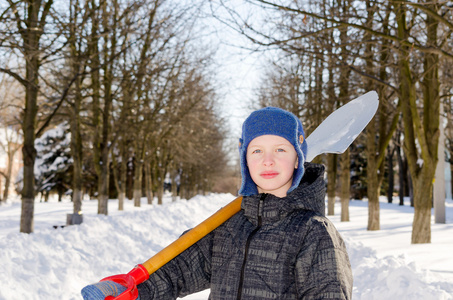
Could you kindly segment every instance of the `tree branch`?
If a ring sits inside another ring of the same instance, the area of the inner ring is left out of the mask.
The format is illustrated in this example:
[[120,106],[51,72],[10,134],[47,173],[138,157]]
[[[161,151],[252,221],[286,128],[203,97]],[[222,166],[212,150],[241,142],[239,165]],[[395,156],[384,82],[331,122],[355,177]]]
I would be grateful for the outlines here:
[[445,51],[441,49],[433,47],[424,46],[417,43],[412,43],[406,40],[401,39],[395,36],[376,31],[363,25],[346,22],[326,17],[313,13],[303,10],[297,9],[263,0],[253,0],[278,9],[305,15],[321,20],[328,22],[358,29],[364,31],[373,35],[379,37],[396,42],[404,46],[408,46],[426,53],[438,54],[443,56],[449,59],[453,60],[453,54]]
[[7,69],[0,67],[0,71],[5,73],[16,79],[17,81],[25,87],[27,86],[27,81],[24,79],[18,74],[9,69]]
[[48,126],[51,120],[54,116],[65,100],[68,93],[72,84],[76,81],[77,77],[81,75],[80,73],[77,73],[72,79],[64,90],[55,109],[54,110],[48,117],[44,123],[38,131],[37,130],[36,136],[39,137],[47,126]]

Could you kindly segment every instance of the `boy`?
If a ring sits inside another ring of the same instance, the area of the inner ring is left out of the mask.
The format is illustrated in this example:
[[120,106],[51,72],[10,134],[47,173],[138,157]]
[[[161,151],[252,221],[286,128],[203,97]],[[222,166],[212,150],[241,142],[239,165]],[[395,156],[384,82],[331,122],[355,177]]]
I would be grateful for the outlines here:
[[[307,147],[301,122],[292,114],[279,108],[269,107],[253,112],[244,122],[239,146],[242,180],[239,194],[244,196],[240,212],[150,276],[148,280],[138,286],[140,299],[174,299],[209,288],[212,292],[209,299],[351,299],[352,287],[352,273],[346,249],[342,239],[330,221],[324,217],[325,205],[325,183],[323,179],[324,166],[305,162]],[[108,295],[118,295],[124,288],[112,282],[102,282],[84,288],[82,293],[86,299],[101,299]]]

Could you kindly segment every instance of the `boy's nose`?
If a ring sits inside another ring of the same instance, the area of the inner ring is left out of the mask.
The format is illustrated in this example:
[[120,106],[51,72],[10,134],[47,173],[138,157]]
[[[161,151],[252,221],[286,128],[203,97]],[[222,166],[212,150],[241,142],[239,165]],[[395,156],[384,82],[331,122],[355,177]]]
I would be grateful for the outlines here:
[[274,158],[272,154],[265,154],[263,160],[263,164],[266,166],[272,166],[274,163]]

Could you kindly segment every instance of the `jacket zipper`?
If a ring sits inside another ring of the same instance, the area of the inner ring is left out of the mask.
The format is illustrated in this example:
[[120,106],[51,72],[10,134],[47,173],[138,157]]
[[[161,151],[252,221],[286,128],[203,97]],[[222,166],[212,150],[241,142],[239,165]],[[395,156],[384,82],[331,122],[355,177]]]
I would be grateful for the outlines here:
[[239,285],[237,296],[237,300],[240,300],[242,296],[242,292],[243,284],[245,273],[245,269],[250,243],[252,239],[257,232],[260,228],[262,224],[262,211],[264,199],[266,198],[267,194],[263,193],[260,198],[260,200],[258,208],[258,224],[256,228],[251,232],[247,239],[245,248],[245,252],[241,270]]

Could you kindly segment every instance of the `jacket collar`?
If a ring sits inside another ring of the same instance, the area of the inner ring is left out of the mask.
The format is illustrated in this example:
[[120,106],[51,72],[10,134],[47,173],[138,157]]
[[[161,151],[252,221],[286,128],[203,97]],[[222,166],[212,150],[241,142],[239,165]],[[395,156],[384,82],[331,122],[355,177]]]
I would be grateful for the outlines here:
[[258,223],[258,216],[261,211],[262,224],[269,224],[274,223],[285,217],[290,213],[296,210],[305,210],[312,211],[325,216],[325,199],[326,185],[323,176],[325,169],[323,165],[309,163],[305,163],[305,173],[298,187],[293,191],[289,193],[286,197],[280,198],[270,194],[266,195],[262,201],[260,201],[262,195],[260,194],[244,197],[242,204],[242,208],[246,217],[255,225]]

